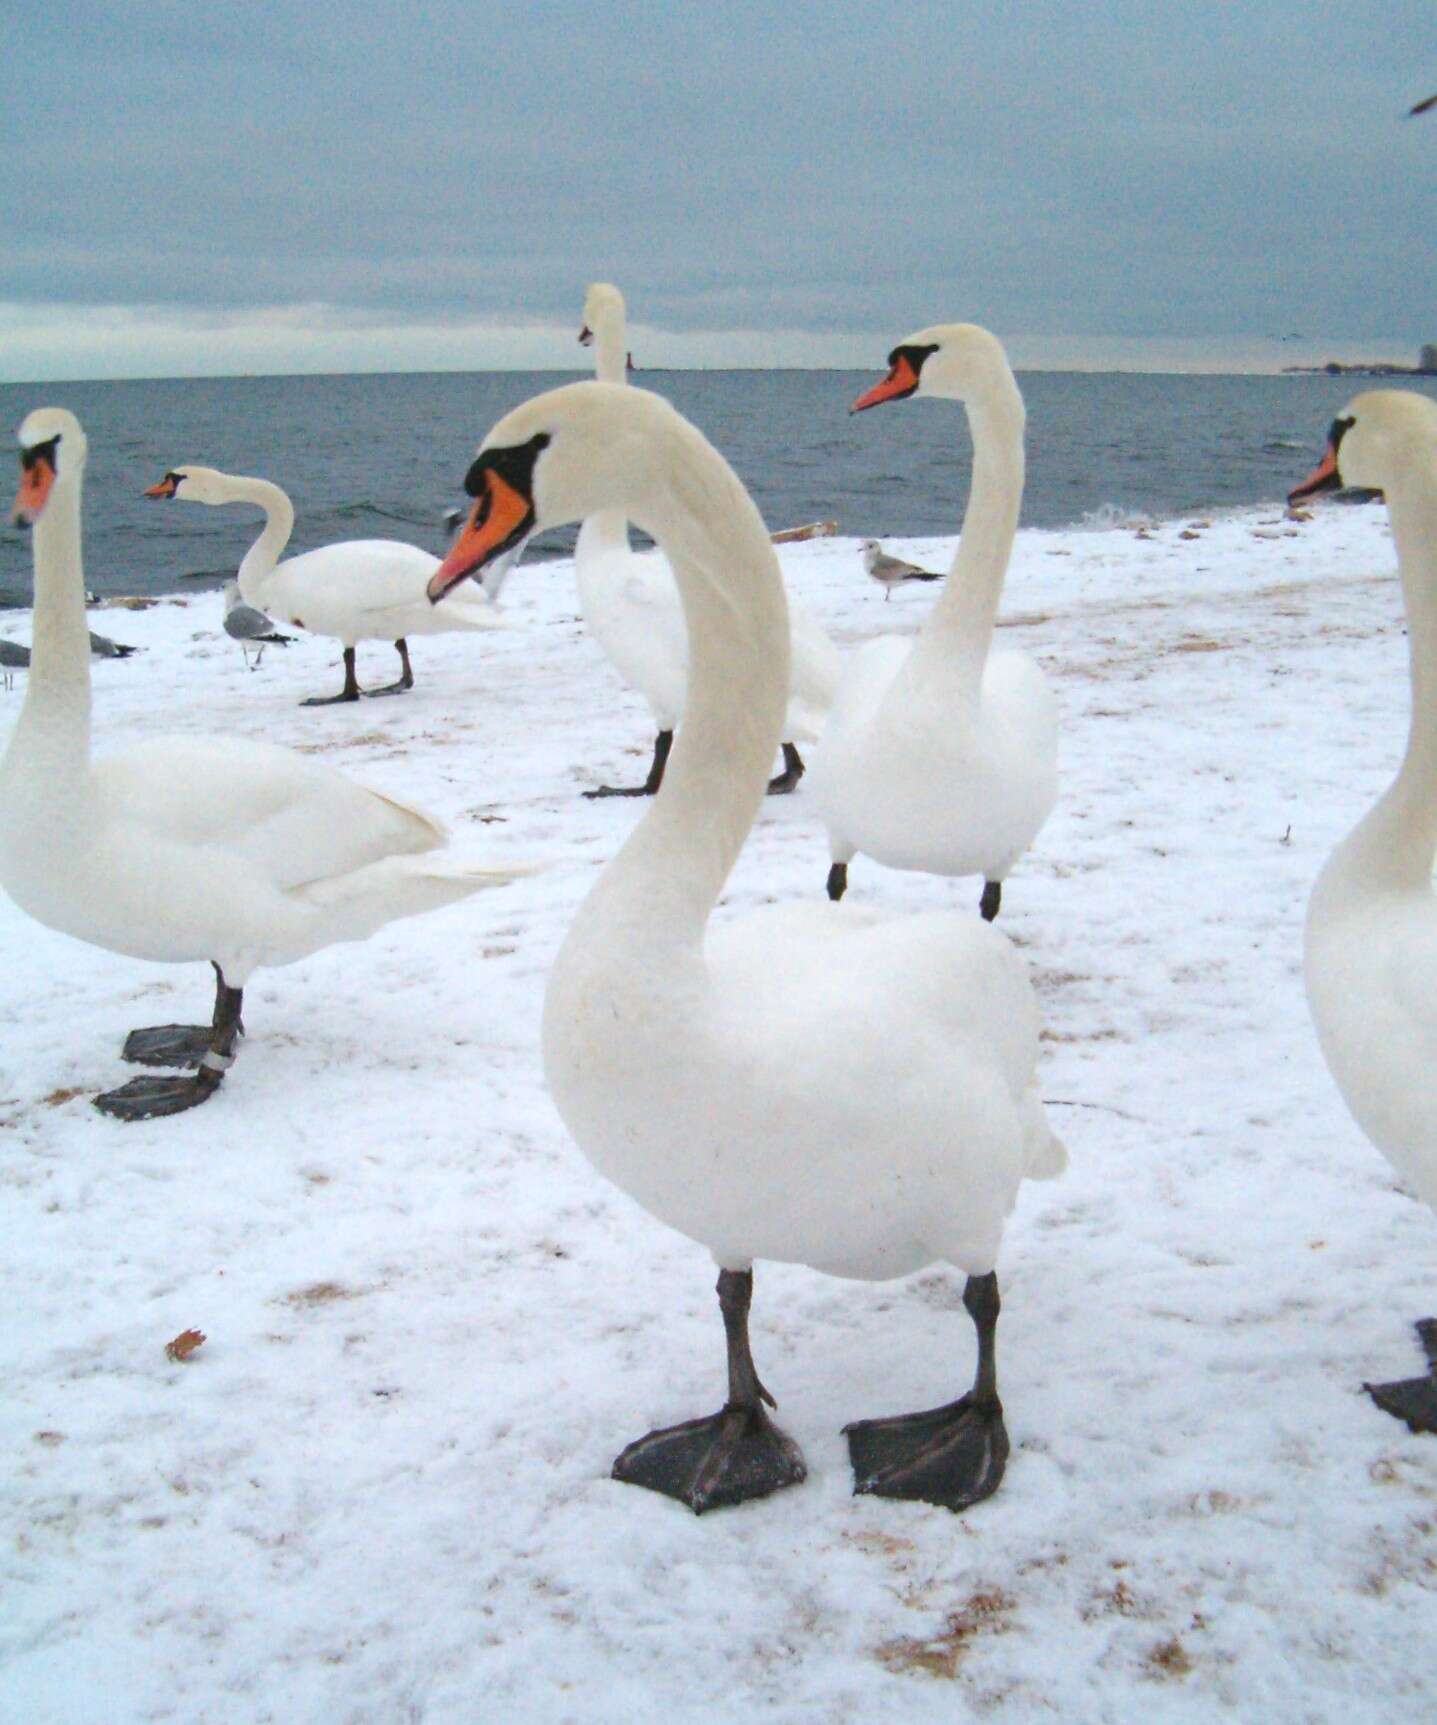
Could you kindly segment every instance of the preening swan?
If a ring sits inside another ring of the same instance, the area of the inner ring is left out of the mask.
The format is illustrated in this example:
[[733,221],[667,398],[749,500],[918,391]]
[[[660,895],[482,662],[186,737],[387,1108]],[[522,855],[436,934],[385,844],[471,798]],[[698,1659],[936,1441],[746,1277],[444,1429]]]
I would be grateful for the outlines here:
[[[287,493],[266,480],[226,474],[211,468],[191,465],[171,469],[145,496],[217,505],[247,502],[264,510],[265,526],[238,567],[238,586],[244,602],[280,621],[342,642],[345,683],[339,695],[310,698],[302,704],[316,706],[404,692],[414,686],[406,639],[408,635],[507,627],[490,604],[461,599],[436,608],[426,602],[425,586],[440,560],[415,545],[386,540],[339,541],[279,562],[293,529],[294,511]],[[356,642],[371,639],[392,641],[401,659],[401,676],[394,684],[361,691],[356,677]]]
[[1002,882],[1040,830],[1057,798],[1057,723],[1055,702],[1040,669],[1023,653],[991,651],[995,618],[1018,521],[1024,478],[1024,405],[1001,345],[988,331],[967,323],[920,330],[889,354],[889,376],[854,402],[853,412],[920,394],[964,401],[973,437],[973,478],[960,543],[943,591],[916,637],[881,636],[849,656],[823,740],[814,760],[810,791],[828,829],[832,862],[827,889],[835,900],[846,890],[848,862],[859,851],[891,867],[956,876],[983,875],[982,915],[991,920],[999,910]]
[[788,903],[709,928],[709,916],[757,814],[788,701],[788,617],[777,560],[757,510],[723,458],[661,398],[632,387],[583,382],[539,396],[504,418],[488,435],[465,479],[473,513],[429,587],[436,600],[467,576],[502,575],[531,532],[619,508],[661,544],[678,582],[690,637],[688,702],[661,793],[584,903],[555,963],[546,992],[543,1041],[545,1075],[566,1125],[596,1167],[658,1217],[712,1251],[728,1348],[729,1398],[720,1413],[638,1439],[615,1462],[615,1477],[670,1494],[699,1511],[768,1493],[805,1477],[799,1448],[770,1421],[747,1339],[753,1260],[763,1256],[865,1280],[897,1277],[940,1258],[969,1273],[965,1301],[979,1331],[978,1367],[972,1391],[943,1409],[848,1427],[856,1489],[962,1507],[996,1489],[1007,1452],[993,1351],[999,1303],[994,1258],[1022,1177],[1057,1173],[1065,1160],[1036,1095],[1039,1011],[1022,962],[1002,935],[975,919],[946,911],[902,918],[830,903]]
[[[630,549],[627,522],[621,510],[606,510],[583,521],[576,545],[575,566],[581,609],[587,629],[625,681],[644,695],[652,711],[657,734],[650,771],[642,786],[616,788],[606,785],[584,794],[590,797],[654,795],[658,790],[684,703],[687,675],[687,644],[681,607],[673,576],[660,552],[636,553]],[[839,675],[838,655],[821,626],[792,606],[792,688],[782,750],[785,770],[768,787],[775,794],[792,791],[805,769],[795,741],[814,742],[822,729]],[[626,382],[625,305],[621,292],[609,283],[593,283],[587,291],[579,340],[595,346],[597,379],[618,384]]]
[[363,939],[390,920],[433,909],[529,871],[523,866],[480,866],[443,855],[444,831],[432,818],[285,748],[233,739],[158,738],[93,763],[90,754],[90,693],[80,531],[86,440],[73,414],[54,408],[31,412],[20,428],[22,477],[14,519],[32,525],[35,585],[33,660],[24,704],[0,768],[0,883],[22,909],[44,924],[110,950],[162,962],[210,960],[218,976],[214,1019],[209,1027],[163,1026],[131,1033],[125,1058],[147,1065],[196,1068],[193,1076],[143,1077],[95,1099],[97,1107],[124,1120],[175,1113],[209,1099],[233,1061],[239,1036],[243,985],[256,966],[287,964],[335,942]]
[[[1407,614],[1412,693],[1411,722],[1406,752],[1394,782],[1325,863],[1312,892],[1305,926],[1305,970],[1309,1003],[1325,1060],[1355,1121],[1423,1200],[1437,1208],[1437,905],[1431,880],[1437,845],[1437,403],[1413,392],[1386,390],[1359,394],[1333,423],[1325,456],[1313,474],[1290,494],[1290,504],[1340,484],[1379,489],[1385,493]],[[1378,1404],[1417,1431],[1437,1432],[1437,1384],[1431,1373],[1416,1379],[1366,1386]],[[1430,1364],[1437,1368],[1437,1319],[1417,1324]]]

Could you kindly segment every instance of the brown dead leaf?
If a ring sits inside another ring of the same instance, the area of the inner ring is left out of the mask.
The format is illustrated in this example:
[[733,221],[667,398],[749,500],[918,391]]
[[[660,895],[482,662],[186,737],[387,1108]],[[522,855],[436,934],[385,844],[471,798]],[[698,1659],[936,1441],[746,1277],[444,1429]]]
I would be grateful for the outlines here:
[[164,1350],[166,1357],[172,1361],[181,1362],[187,1361],[206,1340],[205,1334],[195,1329],[187,1329],[166,1344]]

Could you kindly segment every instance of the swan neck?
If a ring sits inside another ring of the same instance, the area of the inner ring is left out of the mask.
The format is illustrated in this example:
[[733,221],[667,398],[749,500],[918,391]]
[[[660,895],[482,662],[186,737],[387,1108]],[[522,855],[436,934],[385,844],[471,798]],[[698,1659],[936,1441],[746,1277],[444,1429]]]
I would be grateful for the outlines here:
[[631,512],[667,555],[680,591],[689,641],[689,672],[684,715],[658,798],[603,876],[584,912],[591,931],[596,922],[628,951],[700,944],[709,915],[759,810],[784,726],[789,679],[789,633],[787,605],[777,561],[759,513],[728,465],[695,433],[666,445],[667,472],[650,497],[631,505]]
[[262,605],[262,586],[274,570],[291,536],[295,519],[293,506],[287,494],[277,485],[259,478],[235,477],[227,482],[225,502],[252,502],[265,512],[265,525],[241,561],[237,574],[241,595],[248,603]]
[[32,653],[24,702],[6,762],[24,760],[29,770],[50,776],[83,770],[88,760],[91,710],[89,647],[81,548],[81,487],[79,473],[57,480],[47,506],[33,526],[34,594]]
[[1437,848],[1437,488],[1429,451],[1425,459],[1387,488],[1388,507],[1399,563],[1408,628],[1412,704],[1408,743],[1397,778],[1347,843],[1358,852],[1365,881],[1400,889],[1429,887]]
[[[599,313],[594,326],[595,378],[600,382],[627,384],[625,317],[616,309],[610,307]],[[581,529],[581,549],[576,546],[576,557],[630,548],[627,519],[622,510],[603,510],[588,518]]]
[[598,381],[621,384],[627,383],[626,325],[624,317],[614,309],[600,314],[593,330],[595,355],[595,375]]
[[1025,473],[1022,405],[1015,386],[1011,386],[1012,401],[995,392],[995,398],[970,400],[967,409],[973,444],[972,480],[958,547],[943,592],[929,616],[915,652],[937,653],[976,680],[980,677],[987,657],[1020,513]]

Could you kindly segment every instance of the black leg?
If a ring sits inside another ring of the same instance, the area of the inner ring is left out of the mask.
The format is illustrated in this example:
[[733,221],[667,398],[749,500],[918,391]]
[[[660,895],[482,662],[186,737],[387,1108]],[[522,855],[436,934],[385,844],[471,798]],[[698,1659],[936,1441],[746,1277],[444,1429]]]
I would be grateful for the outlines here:
[[653,1432],[626,1447],[613,1464],[613,1478],[670,1495],[700,1514],[708,1510],[753,1499],[804,1481],[807,1470],[797,1445],[769,1419],[762,1404],[776,1405],[758,1378],[749,1346],[748,1315],[752,1291],[752,1272],[720,1271],[717,1288],[727,1341],[729,1397],[718,1414]]
[[1415,1326],[1428,1361],[1428,1371],[1425,1376],[1379,1384],[1366,1383],[1364,1387],[1379,1407],[1393,1416],[1405,1421],[1414,1433],[1437,1433],[1437,1318],[1419,1319]]
[[805,766],[797,749],[791,742],[783,742],[782,749],[784,764],[784,771],[770,781],[767,787],[767,794],[772,795],[788,794],[793,791],[804,774]]
[[343,650],[343,659],[345,670],[345,681],[343,689],[339,694],[328,697],[310,697],[300,703],[304,706],[316,706],[358,701],[362,695],[357,683],[356,666],[356,648],[347,645]]
[[[122,1052],[122,1058],[132,1063],[163,1067],[193,1068],[198,1066],[206,1052],[211,1048],[215,1029],[220,1024],[225,985],[218,965],[213,965],[216,975],[216,999],[210,1026],[167,1025],[139,1028],[128,1034]],[[243,1034],[242,1023],[238,1031]]]
[[885,1419],[858,1421],[846,1427],[856,1492],[923,1501],[958,1511],[994,1493],[1003,1479],[1009,1445],[996,1386],[996,1326],[1001,1302],[995,1273],[968,1279],[963,1302],[973,1319],[978,1335],[978,1364],[972,1389],[956,1402],[937,1409]]
[[582,793],[585,798],[592,800],[614,797],[635,797],[656,795],[662,784],[667,762],[672,746],[674,734],[672,730],[661,730],[656,735],[654,750],[649,773],[643,785],[635,787],[613,787],[605,785]]
[[847,887],[847,862],[833,862],[827,878],[827,893],[830,900],[836,902],[842,899]]
[[980,911],[983,919],[990,922],[994,921],[999,913],[1001,902],[1002,887],[1000,881],[985,880],[980,905]]
[[363,692],[367,697],[386,696],[408,691],[415,685],[410,663],[406,639],[402,638],[393,643],[400,657],[402,670],[400,678],[395,682]]
[[215,1016],[207,1046],[192,1076],[141,1077],[94,1098],[94,1107],[116,1118],[130,1121],[183,1112],[208,1100],[220,1086],[224,1073],[233,1062],[241,1030],[242,990],[228,987],[216,966],[218,980]]

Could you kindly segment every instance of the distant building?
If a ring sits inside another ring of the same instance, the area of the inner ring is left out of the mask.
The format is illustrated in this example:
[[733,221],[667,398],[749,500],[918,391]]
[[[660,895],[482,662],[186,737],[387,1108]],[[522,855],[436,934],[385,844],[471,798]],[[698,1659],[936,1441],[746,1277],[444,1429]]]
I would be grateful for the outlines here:
[[1425,372],[1437,372],[1437,343],[1427,343],[1420,348],[1419,369]]

